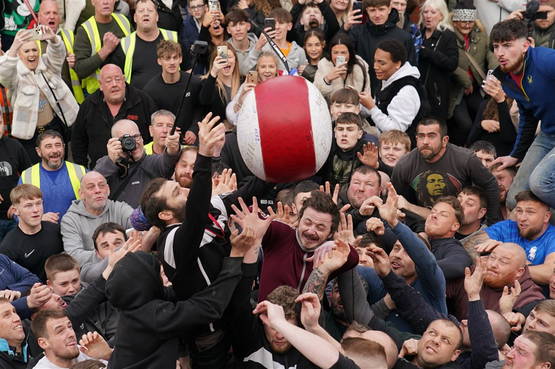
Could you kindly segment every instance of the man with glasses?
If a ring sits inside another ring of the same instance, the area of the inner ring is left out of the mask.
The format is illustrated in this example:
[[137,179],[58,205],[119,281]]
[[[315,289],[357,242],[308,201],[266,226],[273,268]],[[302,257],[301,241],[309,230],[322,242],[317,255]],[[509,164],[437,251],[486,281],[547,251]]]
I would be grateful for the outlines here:
[[80,107],[78,115],[72,129],[72,136],[71,145],[74,161],[76,163],[93,168],[99,158],[107,154],[105,143],[112,137],[110,130],[114,123],[122,119],[132,120],[138,127],[138,131],[144,140],[150,142],[149,125],[151,116],[155,109],[155,105],[151,98],[144,92],[126,84],[122,70],[114,64],[107,64],[100,71],[100,89],[93,94],[88,96]]
[[137,207],[144,188],[150,180],[159,177],[170,178],[180,155],[179,130],[165,138],[165,149],[162,154],[146,155],[142,136],[136,123],[127,119],[121,119],[114,124],[111,131],[112,138],[108,139],[107,148],[108,155],[99,159],[94,170],[105,176],[109,184],[112,199],[126,202],[133,208]]
[[199,39],[199,34],[204,16],[207,10],[206,0],[187,0],[187,6],[188,14],[184,18],[182,28],[180,34],[180,41],[184,51],[187,69],[191,68],[189,51],[194,42]]

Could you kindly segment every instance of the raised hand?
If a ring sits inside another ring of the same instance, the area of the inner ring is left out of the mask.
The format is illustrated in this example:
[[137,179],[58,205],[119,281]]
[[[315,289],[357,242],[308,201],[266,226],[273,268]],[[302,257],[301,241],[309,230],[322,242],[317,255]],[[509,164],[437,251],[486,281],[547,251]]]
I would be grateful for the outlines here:
[[230,240],[232,246],[230,256],[233,257],[242,257],[250,250],[255,246],[257,246],[257,240],[253,228],[248,225],[246,225],[239,234],[237,228],[232,229]]
[[474,271],[472,274],[469,267],[465,267],[465,274],[464,287],[468,297],[468,301],[475,301],[480,300],[480,290],[481,292],[484,277],[483,272],[483,268],[481,260],[478,257]]
[[229,168],[225,168],[227,169],[223,169],[220,180],[218,182],[215,186],[213,185],[212,192],[213,196],[227,193],[237,190],[237,181],[235,173]]
[[383,201],[380,197],[376,196],[372,196],[364,200],[359,209],[359,213],[364,216],[371,216],[374,212],[375,208],[383,205]]
[[105,340],[99,333],[95,331],[96,332],[89,332],[83,335],[79,342],[80,346],[80,350],[88,356],[95,359],[109,360],[113,351]]
[[108,258],[108,264],[104,271],[103,270],[102,276],[107,280],[117,262],[119,262],[127,253],[131,252],[140,251],[142,244],[142,235],[138,233],[132,233],[130,237],[124,244],[124,245],[117,250],[110,251]]
[[343,266],[347,260],[350,252],[350,248],[349,245],[341,240],[336,240],[331,248],[324,254],[314,262],[313,268],[316,268],[320,270],[324,273],[328,275],[337,270]]
[[320,185],[320,191],[325,193],[329,195],[332,199],[332,200],[337,206],[338,202],[339,195],[340,189],[340,185],[336,184],[334,188],[333,193],[331,191],[331,183],[328,181],[326,181],[324,186]]
[[404,341],[403,345],[399,353],[398,357],[400,358],[404,358],[408,356],[413,356],[417,354],[418,348],[418,344],[419,340],[415,339],[409,339],[405,341]]
[[374,265],[374,269],[379,276],[383,278],[388,275],[391,271],[391,264],[388,256],[386,252],[381,248],[377,246],[369,246],[367,249],[367,255],[371,257],[373,261]]
[[347,215],[343,212],[340,212],[340,220],[337,232],[333,235],[335,240],[340,240],[347,244],[353,244],[355,240],[353,229],[353,224],[352,215]]
[[362,153],[357,151],[357,157],[361,163],[372,168],[377,169],[379,165],[378,162],[378,148],[375,144],[371,143],[365,143],[362,148]]
[[372,217],[366,221],[366,228],[368,232],[373,232],[377,235],[379,236],[383,235],[385,231],[385,227],[384,224],[381,219],[374,217]]
[[253,311],[253,314],[259,314],[260,319],[268,326],[275,329],[277,324],[281,322],[285,322],[286,320],[283,308],[282,306],[274,304],[266,300],[258,304]]
[[295,302],[301,303],[301,322],[307,331],[312,331],[319,326],[319,318],[321,309],[321,305],[319,299],[317,295],[313,293],[303,293],[296,298]]
[[509,313],[513,311],[513,307],[521,292],[521,286],[518,280],[515,280],[514,287],[505,286],[501,297],[499,300],[499,306],[501,314]]
[[267,209],[268,213],[273,219],[281,221],[294,227],[297,220],[295,216],[291,217],[292,211],[291,206],[290,206],[281,202],[277,202],[277,213],[270,205]]
[[28,307],[32,309],[37,308],[43,305],[48,301],[49,301],[52,295],[52,290],[49,286],[39,283],[35,283],[32,287],[29,295],[27,299],[27,303]]
[[398,223],[398,196],[392,184],[388,183],[387,187],[388,193],[387,199],[384,205],[379,207],[379,212],[382,219],[388,222],[391,227],[395,227]]
[[253,229],[256,238],[261,241],[263,237],[274,218],[270,215],[262,219],[260,218],[259,213],[260,213],[256,197],[253,197],[253,204],[250,210],[242,198],[238,198],[240,209],[233,204],[232,208],[236,215],[231,215],[232,220],[243,228],[250,227]]
[[0,297],[3,298],[4,298],[11,302],[21,297],[21,292],[7,289],[5,290],[1,290],[0,293]]
[[198,153],[207,157],[218,157],[225,141],[225,128],[223,124],[218,124],[220,116],[212,117],[212,113],[208,113],[201,122],[198,123],[199,127],[199,146]]

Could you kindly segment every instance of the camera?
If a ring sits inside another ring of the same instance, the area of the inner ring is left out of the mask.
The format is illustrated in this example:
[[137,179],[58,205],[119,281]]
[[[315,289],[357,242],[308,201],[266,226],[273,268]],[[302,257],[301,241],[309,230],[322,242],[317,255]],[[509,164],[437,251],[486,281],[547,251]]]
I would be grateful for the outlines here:
[[193,57],[205,55],[208,51],[208,44],[206,41],[202,41],[196,40],[191,47],[191,53]]
[[536,0],[531,0],[527,2],[525,10],[522,14],[525,22],[527,23],[529,35],[533,34],[532,33],[532,23],[536,20],[543,19],[547,19],[547,11],[538,11],[540,6],[539,2]]
[[134,137],[128,134],[126,134],[119,138],[119,142],[120,141],[122,146],[122,150],[125,152],[131,152],[135,150],[136,148],[136,141]]

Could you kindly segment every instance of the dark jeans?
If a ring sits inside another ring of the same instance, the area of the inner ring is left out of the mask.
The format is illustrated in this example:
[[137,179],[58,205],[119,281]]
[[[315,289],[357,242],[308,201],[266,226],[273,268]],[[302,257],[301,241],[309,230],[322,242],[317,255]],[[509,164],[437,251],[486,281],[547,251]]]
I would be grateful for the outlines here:
[[[67,145],[69,138],[67,133],[68,129],[65,125],[62,120],[55,116],[51,122],[45,126],[36,129],[34,136],[28,140],[18,139],[28,153],[30,159],[32,164],[39,163],[40,159],[36,151],[36,142],[39,135],[43,132],[47,130],[54,130],[60,133],[64,139],[64,143]],[[67,159],[67,149],[65,153]]]

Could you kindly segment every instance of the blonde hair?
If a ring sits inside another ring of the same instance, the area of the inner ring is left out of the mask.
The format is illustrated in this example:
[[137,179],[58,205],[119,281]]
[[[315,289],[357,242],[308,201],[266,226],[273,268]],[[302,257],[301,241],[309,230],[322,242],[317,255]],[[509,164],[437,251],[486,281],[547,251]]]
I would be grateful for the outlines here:
[[[231,95],[228,102],[236,95],[239,89],[241,83],[240,79],[240,75],[239,62],[236,51],[230,43],[224,42],[221,46],[227,46],[228,50],[232,52],[235,58],[235,63],[234,68],[232,72],[231,79]],[[216,78],[216,84],[220,97],[224,97],[225,89],[224,84],[218,75]],[[210,61],[210,67],[208,68],[209,72],[217,54],[217,48],[214,48],[211,54]],[[203,78],[206,78],[211,74],[208,72]]]
[[419,25],[422,26],[423,24],[423,13],[426,7],[430,7],[435,9],[439,11],[442,15],[442,19],[439,23],[437,27],[438,30],[443,31],[447,29],[454,31],[454,30],[446,3],[444,0],[426,0],[422,5],[420,9]]

